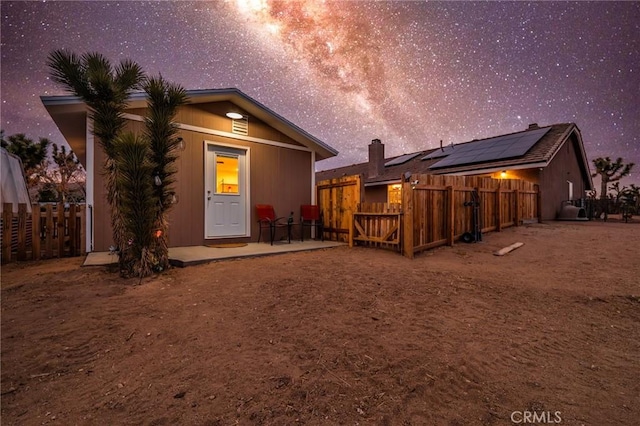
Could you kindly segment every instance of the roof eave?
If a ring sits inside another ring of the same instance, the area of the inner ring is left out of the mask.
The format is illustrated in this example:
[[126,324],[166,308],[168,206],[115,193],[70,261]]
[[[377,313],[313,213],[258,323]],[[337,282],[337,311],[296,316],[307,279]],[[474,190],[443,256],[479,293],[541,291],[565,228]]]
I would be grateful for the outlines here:
[[[316,161],[336,156],[338,151],[254,99],[250,97],[238,89],[232,88],[221,89],[187,90],[186,93],[189,104],[199,103],[229,101],[257,118],[310,149],[316,153]],[[79,97],[68,95],[60,96],[41,96],[41,101],[50,114],[55,110],[62,110],[66,113],[86,113],[86,107],[84,103]],[[146,94],[142,92],[137,92],[130,95],[129,100],[129,108],[146,107]],[[56,119],[52,116],[58,125]]]
[[536,162],[526,163],[510,165],[494,166],[481,168],[471,168],[462,170],[458,170],[453,172],[444,169],[440,171],[436,170],[433,170],[433,174],[460,176],[465,175],[471,175],[492,173],[502,171],[506,169],[511,170],[519,170],[535,168],[543,168],[547,166],[549,162],[543,161]]
[[577,136],[578,142],[579,152],[580,160],[584,169],[583,170],[583,177],[588,185],[587,190],[593,190],[593,183],[591,175],[589,163],[587,158],[585,149],[580,130],[575,123],[572,123],[561,137],[562,142],[558,145],[556,149],[552,152],[547,161],[550,163],[556,155],[564,145],[569,140],[572,133],[575,132]]

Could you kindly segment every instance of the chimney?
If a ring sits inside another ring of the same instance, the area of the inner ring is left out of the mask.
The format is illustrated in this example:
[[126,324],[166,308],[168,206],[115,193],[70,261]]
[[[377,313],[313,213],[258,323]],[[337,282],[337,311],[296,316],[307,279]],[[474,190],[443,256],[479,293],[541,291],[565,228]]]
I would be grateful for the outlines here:
[[381,143],[380,139],[373,139],[369,147],[369,160],[368,173],[370,178],[375,177],[381,175],[384,169],[384,144]]
[[528,130],[532,130],[539,129],[538,123],[531,123],[533,124],[529,124],[528,129]]

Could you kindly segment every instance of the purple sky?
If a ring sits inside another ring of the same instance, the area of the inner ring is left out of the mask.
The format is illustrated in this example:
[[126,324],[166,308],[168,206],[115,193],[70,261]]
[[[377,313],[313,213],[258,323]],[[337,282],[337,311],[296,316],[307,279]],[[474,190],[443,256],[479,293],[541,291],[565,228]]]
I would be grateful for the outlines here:
[[148,73],[158,73],[188,89],[236,87],[339,150],[339,157],[319,163],[319,170],[365,161],[369,140],[380,137],[389,156],[438,146],[440,141],[457,143],[522,130],[535,121],[541,126],[561,122],[575,122],[581,130],[589,159],[601,156],[622,157],[637,164],[634,175],[623,182],[640,184],[640,2],[339,2],[299,1],[291,3],[253,0],[209,2],[165,1],[160,2],[48,1],[1,2],[1,125],[7,135],[22,132],[32,138],[47,137],[58,143],[64,141],[39,100],[39,96],[65,93],[49,80],[45,60],[50,50],[62,48],[79,53],[99,51],[115,62],[127,57],[139,63]]

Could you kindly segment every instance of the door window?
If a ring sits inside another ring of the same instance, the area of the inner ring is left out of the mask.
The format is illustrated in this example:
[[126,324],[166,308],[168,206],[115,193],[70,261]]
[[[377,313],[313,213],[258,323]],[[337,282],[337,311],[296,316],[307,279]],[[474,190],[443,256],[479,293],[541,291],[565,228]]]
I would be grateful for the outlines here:
[[214,172],[215,177],[216,191],[217,194],[239,194],[239,161],[238,156],[216,153],[215,174]]

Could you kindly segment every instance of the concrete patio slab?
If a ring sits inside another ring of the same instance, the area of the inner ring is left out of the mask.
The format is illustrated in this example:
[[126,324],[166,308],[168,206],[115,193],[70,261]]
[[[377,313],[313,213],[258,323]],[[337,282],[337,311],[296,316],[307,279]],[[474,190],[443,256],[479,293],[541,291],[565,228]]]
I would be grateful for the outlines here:
[[[347,245],[345,243],[330,241],[321,241],[309,240],[302,242],[293,240],[290,244],[285,242],[275,242],[273,246],[267,243],[249,243],[245,246],[239,247],[232,247],[216,248],[204,246],[174,247],[169,249],[169,253],[170,261],[172,265],[181,267],[226,259],[272,255],[300,251],[316,250]],[[107,252],[93,252],[88,253],[83,266],[95,266],[106,265],[117,263],[118,257]]]
[[111,252],[91,252],[87,254],[83,266],[100,266],[112,264],[116,264],[118,261],[118,256],[110,253]]

